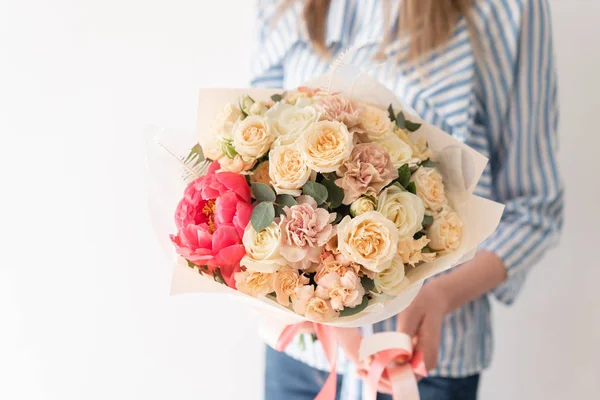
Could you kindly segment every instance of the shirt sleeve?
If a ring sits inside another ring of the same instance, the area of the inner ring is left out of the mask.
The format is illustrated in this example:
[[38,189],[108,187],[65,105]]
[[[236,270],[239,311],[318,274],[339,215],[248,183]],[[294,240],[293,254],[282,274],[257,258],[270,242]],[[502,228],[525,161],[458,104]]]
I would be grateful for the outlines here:
[[480,250],[488,250],[499,256],[504,262],[508,275],[508,279],[492,291],[498,300],[506,304],[512,304],[520,290],[531,267],[539,261],[546,251],[556,245],[562,226],[563,204],[563,190],[557,166],[557,125],[558,121],[557,82],[553,56],[550,15],[547,0],[522,0],[520,21],[504,19],[500,11],[496,11],[493,20],[498,22],[481,28],[486,45],[483,49],[486,54],[485,65],[479,69],[483,101],[487,108],[487,123],[492,151],[491,162],[493,192],[495,199],[506,206],[504,214],[497,230],[480,246]]
[[251,63],[251,86],[265,88],[283,88],[283,72],[281,48],[284,44],[281,35],[287,32],[281,32],[278,21],[285,16],[279,15],[279,9],[276,1],[268,0],[259,0],[256,5],[257,9],[256,27],[255,30],[257,33],[252,54]]

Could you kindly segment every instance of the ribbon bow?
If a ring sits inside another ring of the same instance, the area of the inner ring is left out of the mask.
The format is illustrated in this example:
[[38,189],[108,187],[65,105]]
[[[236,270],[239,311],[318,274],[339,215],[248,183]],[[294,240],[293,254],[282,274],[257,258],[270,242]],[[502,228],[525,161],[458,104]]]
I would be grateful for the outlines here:
[[359,360],[368,362],[368,368],[358,372],[363,376],[366,376],[366,383],[365,400],[376,400],[378,389],[392,394],[394,400],[420,400],[416,375],[427,376],[427,372],[425,366],[422,353],[418,351],[413,353],[412,338],[407,334],[396,332],[381,332],[363,338],[359,351]]

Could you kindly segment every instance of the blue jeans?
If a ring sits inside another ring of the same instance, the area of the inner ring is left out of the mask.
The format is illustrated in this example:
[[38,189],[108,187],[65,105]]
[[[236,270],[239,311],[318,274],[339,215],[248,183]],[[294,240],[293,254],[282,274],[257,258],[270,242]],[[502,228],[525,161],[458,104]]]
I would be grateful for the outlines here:
[[[283,353],[278,352],[267,346],[266,355],[265,400],[313,400],[316,396],[327,378],[328,372],[317,370]],[[419,383],[419,389],[421,400],[476,400],[479,378],[479,374],[463,378],[443,378],[435,377],[422,379]],[[392,400],[391,395],[378,394],[377,400]],[[338,376],[338,400],[341,390],[343,376]]]

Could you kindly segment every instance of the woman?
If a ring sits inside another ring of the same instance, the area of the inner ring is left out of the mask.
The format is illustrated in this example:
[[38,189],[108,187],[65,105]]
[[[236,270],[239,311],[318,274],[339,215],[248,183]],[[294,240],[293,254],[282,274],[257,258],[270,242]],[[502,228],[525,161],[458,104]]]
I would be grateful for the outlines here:
[[[475,193],[507,205],[499,229],[482,244],[473,260],[427,282],[413,303],[396,317],[363,329],[364,333],[396,329],[414,336],[424,354],[429,376],[418,383],[422,400],[475,399],[480,374],[491,362],[492,340],[489,297],[494,297],[506,304],[511,304],[522,287],[529,270],[556,241],[562,225],[562,189],[556,163],[557,92],[551,40],[549,8],[546,0],[323,0],[285,1],[259,1],[259,50],[254,59],[253,82],[254,86],[294,88],[316,75],[326,72],[331,58],[348,48],[357,48],[350,62],[365,69],[409,103],[422,117],[463,141],[491,159]],[[321,348],[306,335],[302,345],[290,346],[285,355],[268,348],[266,360],[266,399],[308,400],[316,396],[326,376],[327,364]],[[341,358],[339,393],[345,399],[360,399],[360,380],[355,377],[353,363]],[[381,394],[379,399],[390,399],[388,395]]]

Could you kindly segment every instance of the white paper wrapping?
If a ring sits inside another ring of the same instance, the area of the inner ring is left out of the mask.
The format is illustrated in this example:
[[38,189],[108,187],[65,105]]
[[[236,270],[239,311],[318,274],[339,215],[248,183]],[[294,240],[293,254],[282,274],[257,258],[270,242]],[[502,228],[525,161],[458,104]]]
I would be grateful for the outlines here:
[[[344,92],[361,101],[387,106],[391,103],[397,111],[402,110],[414,121],[419,121],[423,125],[412,135],[424,137],[435,154],[438,168],[444,177],[448,198],[464,223],[463,237],[460,247],[452,253],[438,257],[434,262],[407,269],[405,290],[396,298],[373,304],[357,315],[340,318],[325,324],[342,327],[356,327],[376,323],[399,313],[414,299],[425,279],[448,269],[471,258],[479,244],[495,231],[505,206],[473,195],[473,191],[488,161],[484,156],[432,125],[419,119],[411,108],[402,103],[393,93],[371,77],[361,74],[356,80],[357,71],[350,67],[342,67],[331,81],[331,92]],[[265,317],[283,324],[290,324],[309,320],[280,305],[275,301],[267,298],[255,299],[201,275],[187,266],[184,260],[178,258],[168,235],[175,232],[173,216],[177,203],[182,196],[185,184],[176,173],[161,170],[168,156],[159,157],[155,154],[158,150],[154,149],[148,152],[147,162],[149,173],[150,196],[160,197],[149,201],[151,217],[159,240],[174,263],[171,294],[214,294],[219,293],[235,296],[249,305],[258,308]],[[241,89],[201,89],[199,99],[197,133],[171,135],[161,132],[162,140],[171,143],[180,155],[185,155],[198,140],[202,143],[208,139],[210,125],[215,115],[228,102],[236,104],[240,96],[249,95],[256,100],[269,100],[271,95],[281,93],[282,89],[245,88]],[[329,87],[330,75],[323,75],[305,84],[310,87]]]

